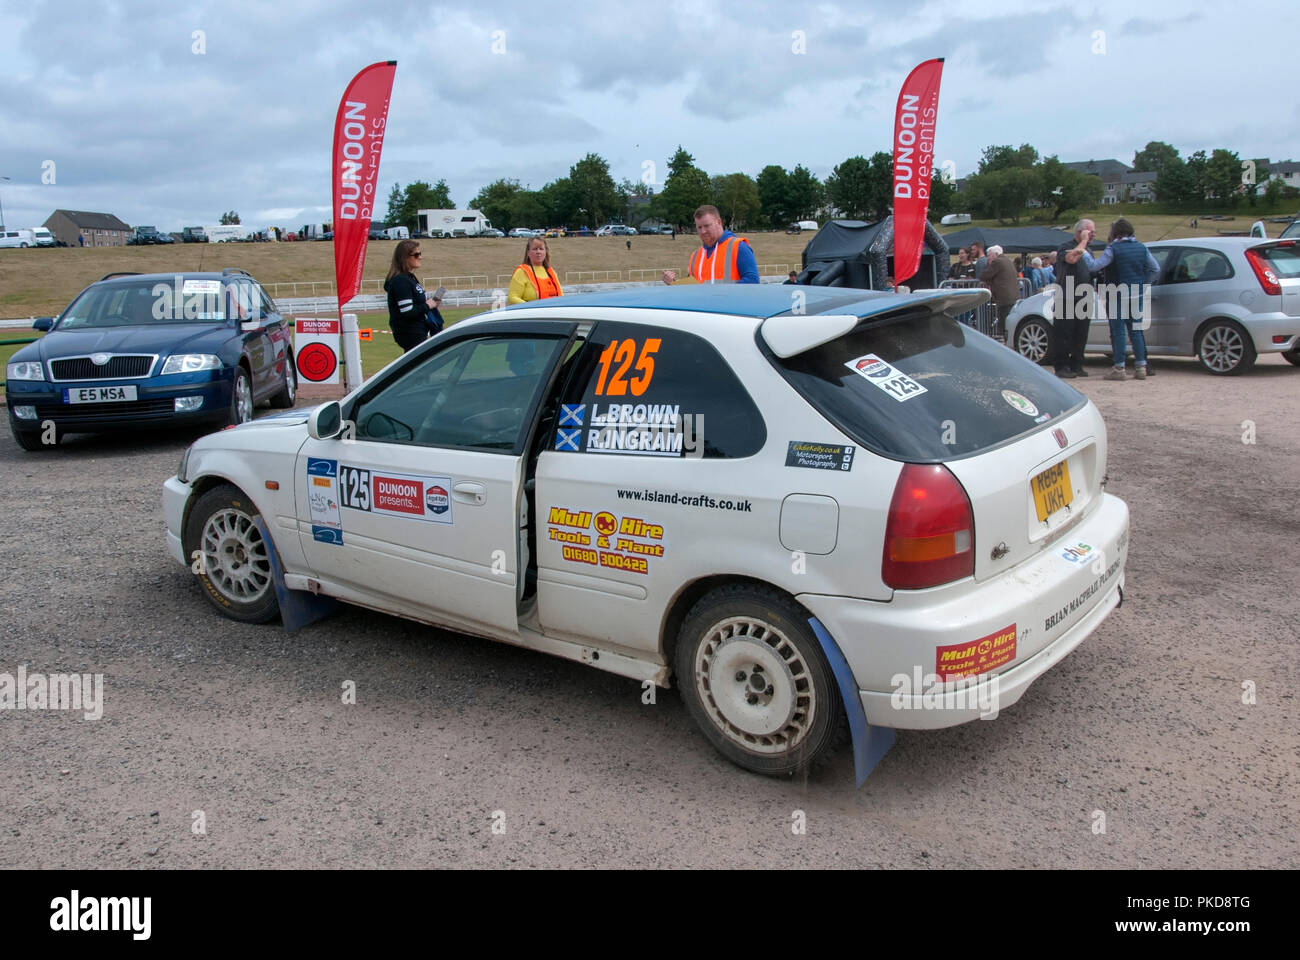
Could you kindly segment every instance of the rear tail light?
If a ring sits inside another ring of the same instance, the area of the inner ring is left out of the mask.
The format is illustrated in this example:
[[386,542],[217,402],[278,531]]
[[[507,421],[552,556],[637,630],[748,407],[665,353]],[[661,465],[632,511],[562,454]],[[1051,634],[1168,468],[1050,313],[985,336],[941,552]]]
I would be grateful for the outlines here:
[[944,465],[906,464],[902,470],[893,495],[887,521],[882,567],[882,580],[894,589],[917,589],[935,586],[974,575],[974,524],[971,504],[962,486]]
[[1256,250],[1246,250],[1245,255],[1265,293],[1269,295],[1281,295],[1281,288],[1278,278],[1262,254]]

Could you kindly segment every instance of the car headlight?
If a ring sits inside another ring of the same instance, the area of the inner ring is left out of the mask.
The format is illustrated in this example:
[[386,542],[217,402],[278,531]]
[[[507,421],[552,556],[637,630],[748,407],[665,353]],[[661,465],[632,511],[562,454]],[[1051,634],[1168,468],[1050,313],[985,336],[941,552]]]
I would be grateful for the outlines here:
[[217,369],[222,368],[222,362],[218,356],[207,354],[186,354],[170,356],[165,362],[160,375],[196,372],[204,370]]
[[187,474],[188,464],[193,444],[187,447],[182,455],[177,472],[177,479],[184,484],[188,482]]
[[22,362],[11,362],[6,365],[6,380],[44,381],[45,379],[42,363],[33,361],[24,361]]

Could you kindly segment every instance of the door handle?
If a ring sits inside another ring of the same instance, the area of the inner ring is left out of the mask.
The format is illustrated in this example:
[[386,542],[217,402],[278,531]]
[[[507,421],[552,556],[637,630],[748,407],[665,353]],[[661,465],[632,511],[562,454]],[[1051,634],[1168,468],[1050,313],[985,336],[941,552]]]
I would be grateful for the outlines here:
[[479,505],[485,502],[486,488],[482,483],[463,481],[453,484],[453,498],[461,502]]

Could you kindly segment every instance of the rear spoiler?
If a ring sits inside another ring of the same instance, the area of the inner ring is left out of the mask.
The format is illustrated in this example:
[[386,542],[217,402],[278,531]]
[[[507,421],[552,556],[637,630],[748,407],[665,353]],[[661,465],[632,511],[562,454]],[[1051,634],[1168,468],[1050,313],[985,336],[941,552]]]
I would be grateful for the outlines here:
[[863,303],[854,313],[810,315],[787,313],[767,318],[760,326],[759,331],[763,340],[776,356],[785,359],[815,348],[847,334],[863,321],[870,319],[879,320],[913,310],[919,305],[926,305],[931,313],[952,316],[970,311],[990,301],[992,293],[986,289],[921,291],[916,293],[884,297]]

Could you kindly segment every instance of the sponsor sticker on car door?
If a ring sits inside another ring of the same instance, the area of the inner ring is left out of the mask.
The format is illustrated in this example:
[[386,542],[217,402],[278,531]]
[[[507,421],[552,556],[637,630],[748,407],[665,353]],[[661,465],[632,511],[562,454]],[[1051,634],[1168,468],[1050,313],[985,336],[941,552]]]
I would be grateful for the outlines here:
[[344,508],[366,512],[447,524],[453,523],[450,478],[403,474],[343,464],[339,473],[341,503]]

